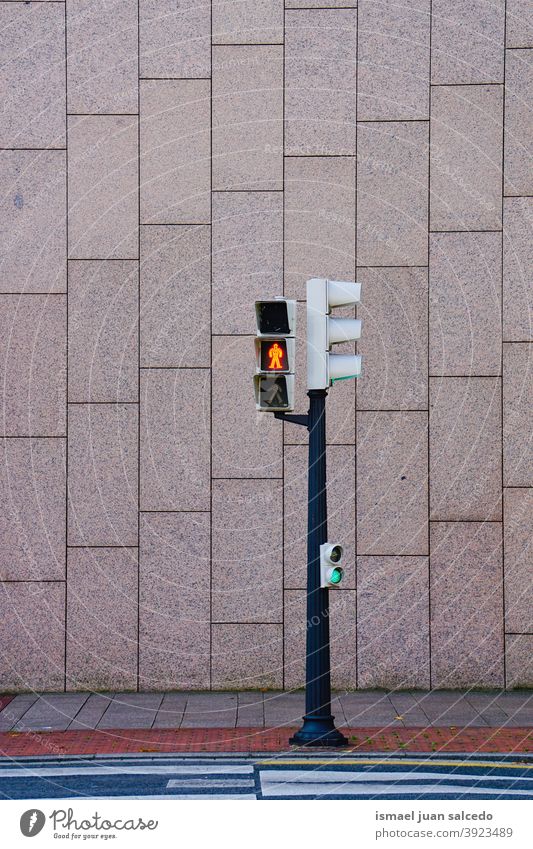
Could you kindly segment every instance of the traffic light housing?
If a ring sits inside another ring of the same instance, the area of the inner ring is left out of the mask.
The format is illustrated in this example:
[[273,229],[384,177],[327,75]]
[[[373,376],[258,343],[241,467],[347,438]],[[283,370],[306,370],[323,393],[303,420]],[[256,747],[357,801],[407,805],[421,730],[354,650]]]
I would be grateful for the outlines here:
[[344,550],[340,544],[334,543],[325,543],[320,546],[320,586],[323,588],[336,588],[340,586],[344,577],[344,569],[342,565]]
[[361,320],[352,318],[337,318],[330,315],[332,308],[353,305],[360,301],[361,284],[355,282],[335,281],[319,278],[314,278],[307,281],[307,351],[308,389],[326,389],[337,381],[358,377],[361,373],[361,359],[360,355],[337,354],[331,353],[331,345],[359,339],[361,335]]
[[294,394],[296,307],[296,301],[280,297],[270,300],[256,301],[255,305],[257,329],[257,333],[255,341],[256,371],[254,378],[255,397],[257,410],[265,412],[290,411],[294,409]]

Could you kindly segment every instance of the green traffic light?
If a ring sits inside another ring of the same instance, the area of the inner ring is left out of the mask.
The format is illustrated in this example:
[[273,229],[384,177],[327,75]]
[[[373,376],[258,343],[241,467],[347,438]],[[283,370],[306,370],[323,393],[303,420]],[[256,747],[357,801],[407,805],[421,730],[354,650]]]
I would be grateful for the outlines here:
[[339,584],[343,577],[343,571],[340,567],[336,567],[331,570],[330,578],[329,579],[330,583],[335,584]]

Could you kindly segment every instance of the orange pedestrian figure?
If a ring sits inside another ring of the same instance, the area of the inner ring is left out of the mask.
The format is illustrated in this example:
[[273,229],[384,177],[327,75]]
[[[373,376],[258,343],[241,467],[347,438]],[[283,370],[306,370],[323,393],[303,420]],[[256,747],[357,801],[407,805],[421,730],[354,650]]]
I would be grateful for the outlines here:
[[269,370],[279,370],[283,369],[282,361],[284,354],[283,350],[276,341],[273,346],[268,350],[268,355],[270,359],[269,366]]

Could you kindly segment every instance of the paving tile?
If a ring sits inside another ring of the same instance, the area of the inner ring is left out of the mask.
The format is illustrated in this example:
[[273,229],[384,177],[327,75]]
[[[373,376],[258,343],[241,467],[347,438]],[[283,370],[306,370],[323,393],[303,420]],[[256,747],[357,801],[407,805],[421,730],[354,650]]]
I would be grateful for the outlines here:
[[213,44],[242,44],[257,43],[261,44],[282,43],[284,34],[284,5],[283,0],[238,0],[219,0],[213,4]]
[[531,431],[531,407],[533,399],[533,345],[529,343],[514,344],[506,343],[503,348],[503,486],[533,486],[533,439]]
[[242,692],[238,694],[238,709],[236,727],[264,727],[264,714],[263,693],[244,693]]
[[428,122],[375,122],[359,124],[357,145],[358,157],[357,184],[358,188],[357,207],[357,245],[359,265],[426,265],[428,253],[427,241],[428,167]]
[[212,689],[227,689],[281,688],[283,672],[283,630],[282,625],[272,624],[212,624]]
[[212,620],[216,622],[240,622],[279,623],[283,621],[283,532],[282,523],[283,493],[281,481],[267,480],[219,480],[212,483],[212,532],[213,536],[212,555]]
[[494,83],[503,82],[504,68],[504,59],[503,52],[499,47],[504,42],[505,12],[505,0],[497,0],[488,4],[482,0],[433,0],[432,9],[432,62],[432,83],[443,84]]
[[256,333],[254,301],[279,295],[282,289],[283,267],[283,198],[281,193],[239,191],[213,193],[213,281],[212,294],[213,316],[213,332],[219,334]]
[[210,432],[210,371],[205,369],[181,369],[146,370],[141,373],[141,444],[140,448],[141,480],[141,510],[208,510],[210,506],[210,459],[209,454]]
[[141,366],[163,367],[210,366],[210,325],[211,289],[210,228],[206,226],[150,226],[141,228],[141,258],[140,281],[141,313]]
[[80,402],[138,401],[138,262],[125,260],[121,261],[70,261],[69,265],[68,338],[68,380],[69,401]]
[[62,731],[66,730],[87,699],[87,694],[44,694],[38,698],[24,715],[16,724],[13,730],[18,732],[26,730],[39,730]]
[[237,720],[238,698],[237,693],[231,694],[212,693],[207,700],[203,694],[191,694],[188,699],[186,708],[181,727],[186,728],[198,728],[202,727],[213,728],[221,727],[234,728]]
[[533,10],[529,0],[507,0],[506,7],[506,47],[533,47]]
[[68,541],[69,545],[94,546],[125,545],[136,546],[138,542],[137,434],[138,426],[138,413],[136,405],[112,404],[83,405],[69,405],[68,464],[69,508],[68,513]]
[[209,3],[197,3],[192,0],[177,3],[173,0],[140,0],[139,8],[140,22],[139,40],[140,56],[140,77],[165,78],[209,77],[211,70],[211,11]]
[[187,695],[183,693],[166,693],[163,698],[152,727],[155,728],[179,728],[183,717],[187,700]]
[[358,670],[358,687],[415,687],[424,688],[429,685],[430,664],[429,617],[429,589],[428,560],[424,557],[357,557],[358,615],[357,640]]
[[60,436],[65,434],[66,378],[66,296],[60,295],[51,298],[44,295],[19,296],[15,295],[0,295],[0,370],[2,374],[1,413],[4,436]]
[[63,5],[56,3],[23,3],[1,2],[0,7],[0,53],[3,58],[2,76],[3,104],[0,114],[0,147],[28,148],[65,147],[65,17]]
[[290,155],[355,155],[356,78],[356,37],[357,15],[354,9],[305,9],[286,12],[285,34],[285,154]]
[[308,9],[317,8],[321,9],[334,8],[356,8],[357,4],[356,0],[285,0],[285,9]]
[[404,120],[425,119],[429,117],[430,22],[431,0],[417,0],[405,5],[399,5],[389,0],[380,0],[373,2],[362,0],[358,5],[358,120]]
[[67,685],[70,689],[98,691],[113,687],[119,690],[137,689],[138,569],[137,549],[105,548],[68,549],[67,616]]
[[13,700],[0,712],[0,730],[2,732],[11,730],[15,724],[29,709],[38,697],[37,694],[20,694],[15,696]]
[[67,40],[68,50],[67,73],[68,111],[72,113],[133,113],[138,111],[138,4],[136,0],[70,0],[67,11]]
[[145,690],[184,690],[209,688],[210,569],[210,518],[208,513],[179,513],[141,514],[140,533],[140,556],[139,687]]
[[432,519],[453,521],[470,520],[501,520],[501,388],[499,379],[491,377],[443,377],[430,379],[430,503]]
[[520,489],[506,488],[504,492],[504,540],[505,562],[505,622],[507,631],[517,633],[533,632],[533,583],[531,573],[531,565],[533,546],[531,531],[533,524],[533,489]]
[[3,245],[0,257],[0,292],[48,293],[66,291],[66,180],[65,153],[61,151],[4,151],[0,151],[0,182],[5,188],[0,197],[0,226],[3,237]]
[[143,80],[140,86],[140,176],[141,222],[165,224],[208,223],[210,218],[210,85],[208,80]]
[[0,441],[0,547],[3,556],[0,565],[0,580],[63,580],[65,576],[65,504],[66,494],[65,471],[65,447],[63,439],[20,439],[13,438]]
[[68,122],[69,163],[68,178],[69,211],[68,216],[69,254],[71,258],[107,258],[138,259],[138,118],[134,116],[95,115],[91,116],[70,116]]
[[430,374],[463,375],[501,374],[501,235],[497,233],[434,233],[430,235],[429,304]]
[[465,696],[465,700],[475,708],[480,714],[483,720],[490,725],[500,727],[506,723],[507,717],[504,711],[497,703],[497,697],[491,693],[478,693],[468,692]]
[[427,364],[428,326],[427,305],[428,276],[426,268],[384,268],[378,269],[360,268],[357,273],[357,279],[362,285],[362,301],[356,312],[363,323],[362,336],[357,348],[363,359],[363,369],[361,377],[357,381],[357,409],[377,410],[413,409],[428,409]]
[[488,230],[501,228],[501,185],[503,88],[498,85],[442,86],[432,89],[431,106],[431,157],[430,226],[432,230]]
[[533,107],[532,103],[533,93],[533,49],[525,50],[506,50],[505,97],[505,130],[504,149],[505,153],[504,168],[504,194],[509,195],[533,195],[533,174],[530,166],[533,155]]
[[212,153],[213,159],[213,188],[217,190],[240,189],[258,190],[281,189],[283,182],[283,48],[279,46],[214,46],[213,51]]
[[503,324],[504,340],[515,341],[533,340],[533,287],[531,283],[531,269],[533,265],[533,198],[504,198],[503,227]]
[[98,724],[97,728],[115,728],[119,729],[134,728],[151,728],[153,724],[162,701],[162,693],[142,693],[124,694],[120,693],[116,695]]
[[80,710],[69,725],[68,730],[76,730],[95,729],[113,699],[114,694],[109,694],[91,693]]
[[427,511],[428,490],[427,479],[427,413],[415,412],[360,412],[357,418],[358,445],[357,462],[357,479],[358,554],[426,554],[428,550]]
[[502,558],[502,527],[500,523],[452,522],[431,523],[430,535],[431,551],[431,623],[432,685],[437,688],[453,685],[459,687],[503,687],[503,646],[502,623],[503,585]]
[[305,710],[305,695],[302,691],[295,693],[266,693],[264,697],[265,727],[270,727],[297,726],[301,724],[301,720]]

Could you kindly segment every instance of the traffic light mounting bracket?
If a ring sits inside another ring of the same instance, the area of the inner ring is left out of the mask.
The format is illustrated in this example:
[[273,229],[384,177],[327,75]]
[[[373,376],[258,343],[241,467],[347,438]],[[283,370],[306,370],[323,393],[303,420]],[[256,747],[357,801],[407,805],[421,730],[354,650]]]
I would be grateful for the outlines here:
[[309,416],[306,414],[289,414],[282,412],[278,411],[274,413],[274,417],[277,419],[304,426],[309,430]]

